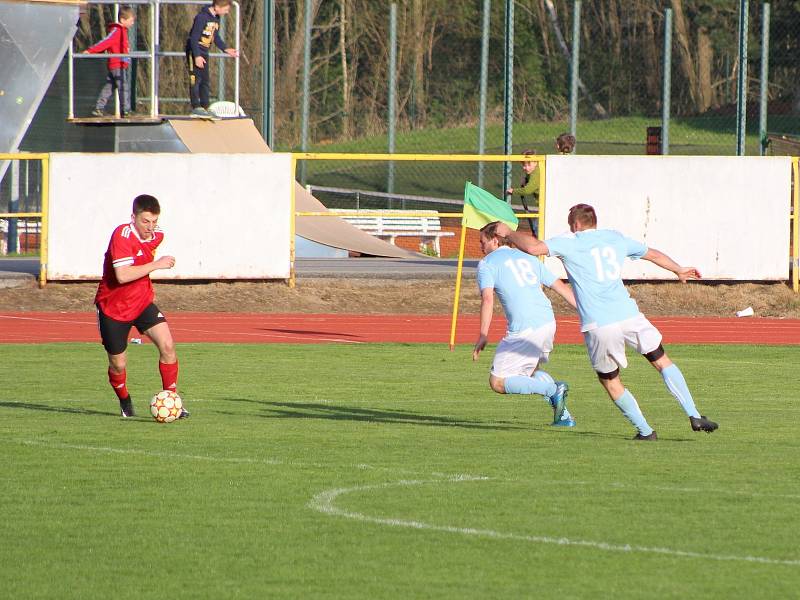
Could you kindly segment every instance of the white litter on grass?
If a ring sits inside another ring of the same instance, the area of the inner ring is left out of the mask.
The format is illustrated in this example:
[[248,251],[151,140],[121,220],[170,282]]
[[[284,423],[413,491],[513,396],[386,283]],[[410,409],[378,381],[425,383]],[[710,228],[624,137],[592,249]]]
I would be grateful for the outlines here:
[[419,530],[439,532],[531,543],[581,547],[604,551],[631,553],[643,553],[664,555],[684,558],[755,563],[771,565],[800,566],[800,559],[776,559],[764,557],[713,554],[658,547],[639,546],[628,544],[615,544],[607,542],[504,532],[495,530],[432,524],[422,521],[368,515],[339,508],[335,505],[335,501],[344,495],[388,488],[467,482],[492,481],[486,477],[459,476],[461,477],[436,480],[404,480],[374,485],[357,486],[346,488],[335,488],[318,493],[308,502],[308,507],[324,514],[385,526],[410,528]]
[[736,316],[739,317],[745,317],[752,316],[754,315],[754,311],[752,307],[748,305],[748,307],[742,310],[736,312]]

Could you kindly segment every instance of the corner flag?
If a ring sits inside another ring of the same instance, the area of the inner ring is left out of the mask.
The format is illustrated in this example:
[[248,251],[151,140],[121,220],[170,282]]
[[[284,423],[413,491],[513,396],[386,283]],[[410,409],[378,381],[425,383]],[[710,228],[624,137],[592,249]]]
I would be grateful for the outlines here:
[[463,217],[463,225],[468,228],[479,229],[488,224],[495,221],[502,221],[513,230],[517,229],[518,221],[510,204],[498,199],[490,193],[468,181],[465,186]]

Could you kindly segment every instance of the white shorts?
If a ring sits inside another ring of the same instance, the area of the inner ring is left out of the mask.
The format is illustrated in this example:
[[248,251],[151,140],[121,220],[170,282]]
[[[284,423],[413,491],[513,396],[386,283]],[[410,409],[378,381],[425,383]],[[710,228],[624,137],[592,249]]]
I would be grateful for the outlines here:
[[538,364],[547,362],[549,354],[553,348],[553,340],[557,324],[553,321],[536,329],[529,328],[517,333],[507,334],[499,343],[496,350],[491,371],[492,375],[503,378],[514,376],[530,376],[536,368]]
[[624,368],[628,366],[625,348],[626,344],[641,354],[646,354],[657,349],[661,343],[662,335],[641,313],[635,317],[584,332],[584,339],[592,366],[598,373],[609,373],[619,368]]

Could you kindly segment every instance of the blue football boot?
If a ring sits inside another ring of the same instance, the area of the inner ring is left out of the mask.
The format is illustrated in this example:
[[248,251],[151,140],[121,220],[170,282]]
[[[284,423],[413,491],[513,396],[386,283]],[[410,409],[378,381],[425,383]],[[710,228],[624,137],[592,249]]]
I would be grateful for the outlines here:
[[569,387],[566,382],[556,381],[556,391],[549,399],[554,412],[554,416],[553,425],[560,424],[566,408],[566,400],[568,393]]
[[576,427],[576,422],[572,416],[564,415],[561,420],[552,422],[552,426],[561,427]]

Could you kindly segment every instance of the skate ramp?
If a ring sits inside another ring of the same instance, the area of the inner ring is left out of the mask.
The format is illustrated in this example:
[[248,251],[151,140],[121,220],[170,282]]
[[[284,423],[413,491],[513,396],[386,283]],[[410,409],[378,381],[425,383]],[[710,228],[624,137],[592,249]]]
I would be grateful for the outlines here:
[[[244,153],[271,152],[252,121],[248,119],[225,119],[218,121],[204,121],[196,120],[169,120],[170,125],[190,153]],[[302,237],[327,246],[374,256],[401,258],[420,257],[417,253],[408,251],[378,239],[354,227],[338,217],[297,217],[296,222],[296,233]],[[296,210],[306,212],[328,212],[327,208],[297,182],[295,192]]]
[[[16,152],[26,132],[74,35],[79,15],[79,2],[70,0],[60,0],[56,3],[48,3],[36,0],[0,0],[0,153]],[[4,175],[9,161],[0,161],[0,180]]]

